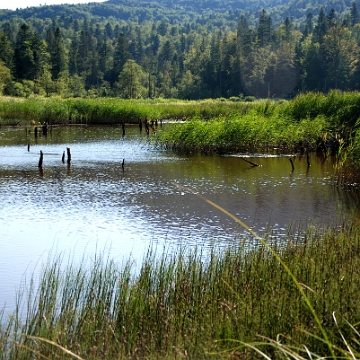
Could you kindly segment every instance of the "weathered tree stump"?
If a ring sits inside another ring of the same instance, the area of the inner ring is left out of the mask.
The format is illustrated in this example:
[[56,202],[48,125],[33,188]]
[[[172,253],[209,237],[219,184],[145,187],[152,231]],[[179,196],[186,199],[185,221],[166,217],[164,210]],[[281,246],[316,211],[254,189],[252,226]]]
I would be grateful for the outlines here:
[[40,156],[38,164],[38,167],[41,168],[43,163],[43,153],[41,149],[40,151]]
[[306,154],[307,164],[309,168],[311,166],[310,162],[309,153],[307,149],[306,150]]
[[65,163],[65,152],[64,150],[62,157],[62,163]]
[[124,167],[125,159],[123,159],[122,164],[122,169],[124,172]]
[[67,152],[67,163],[70,164],[71,162],[71,157],[70,148],[66,148]]
[[293,160],[291,158],[289,159],[292,167],[292,171],[294,171],[294,167]]

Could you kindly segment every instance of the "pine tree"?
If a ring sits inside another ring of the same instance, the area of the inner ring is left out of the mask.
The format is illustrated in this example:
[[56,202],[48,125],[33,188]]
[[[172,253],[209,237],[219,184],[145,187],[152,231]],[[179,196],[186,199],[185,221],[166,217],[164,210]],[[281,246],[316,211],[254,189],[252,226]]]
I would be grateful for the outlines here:
[[69,56],[69,63],[68,65],[70,76],[73,76],[78,74],[77,64],[78,50],[78,38],[77,34],[75,34],[72,39],[70,47]]
[[56,80],[60,77],[61,73],[67,69],[67,65],[65,49],[61,32],[59,27],[55,30],[55,34],[52,49],[50,54],[51,68],[52,80]]
[[319,14],[317,23],[314,29],[314,41],[319,43],[322,44],[324,35],[326,34],[328,26],[328,24],[325,13],[324,8],[321,7]]
[[358,4],[354,1],[351,6],[350,16],[351,20],[351,25],[352,27],[359,23],[360,20],[360,16],[359,11],[357,5]]
[[272,22],[270,16],[267,15],[265,10],[263,9],[260,15],[259,20],[259,24],[257,30],[257,42],[258,46],[263,47],[269,45],[271,41],[272,31]]
[[27,24],[23,24],[20,28],[16,40],[14,58],[14,67],[16,78],[19,80],[27,79],[28,80],[35,80],[42,75],[46,64],[48,60],[46,50],[46,46],[45,42],[41,40],[37,32],[32,32],[30,28]]
[[115,49],[114,54],[114,61],[112,73],[112,77],[111,82],[115,82],[123,69],[123,68],[125,64],[130,58],[130,54],[128,50],[128,41],[124,33],[121,33],[118,38]]
[[0,32],[0,61],[2,61],[4,66],[5,66],[10,69],[12,69],[13,65],[13,60],[14,52],[12,48],[11,43],[8,37],[5,32],[1,31]]

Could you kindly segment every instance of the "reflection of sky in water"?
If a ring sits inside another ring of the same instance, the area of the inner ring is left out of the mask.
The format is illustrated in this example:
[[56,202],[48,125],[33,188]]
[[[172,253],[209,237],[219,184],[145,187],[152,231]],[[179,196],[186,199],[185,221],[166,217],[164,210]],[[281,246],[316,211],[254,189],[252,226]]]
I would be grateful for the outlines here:
[[[139,263],[150,246],[170,249],[179,246],[221,246],[238,241],[245,232],[234,221],[193,194],[177,187],[173,183],[190,187],[237,216],[249,226],[260,233],[272,228],[274,233],[285,235],[289,224],[296,230],[305,228],[309,223],[335,224],[353,209],[353,198],[330,185],[333,166],[330,159],[312,158],[313,166],[308,170],[305,159],[299,157],[294,159],[295,171],[290,175],[291,167],[288,158],[255,158],[261,167],[252,168],[249,164],[236,157],[177,156],[171,153],[155,150],[134,127],[125,138],[121,139],[121,128],[89,128],[57,129],[58,139],[38,138],[38,144],[32,144],[29,153],[26,145],[28,140],[22,130],[2,130],[0,141],[6,137],[6,146],[0,146],[0,304],[7,302],[10,309],[13,305],[15,288],[19,286],[22,275],[31,276],[32,268],[40,266],[49,254],[68,253],[77,261],[87,255],[91,256],[106,249],[110,249],[110,256],[120,262],[131,257]],[[71,147],[72,161],[70,168],[61,162],[61,157],[67,146]],[[43,174],[39,173],[37,166],[40,149],[44,154]],[[125,158],[125,172],[121,166],[121,160]],[[18,146],[9,146],[12,140]]]

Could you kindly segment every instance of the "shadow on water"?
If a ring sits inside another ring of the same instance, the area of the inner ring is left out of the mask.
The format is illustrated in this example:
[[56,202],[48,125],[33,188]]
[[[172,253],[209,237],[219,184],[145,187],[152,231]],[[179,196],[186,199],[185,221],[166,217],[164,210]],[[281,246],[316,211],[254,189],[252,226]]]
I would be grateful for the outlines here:
[[[139,133],[138,126],[127,128],[124,135],[122,127],[70,127],[54,128],[51,133],[34,135],[33,129],[0,128],[0,185],[1,199],[0,218],[1,258],[0,263],[1,303],[11,303],[15,287],[28,267],[36,264],[49,251],[64,252],[71,251],[77,259],[106,247],[111,247],[111,255],[118,259],[133,257],[135,262],[141,260],[150,245],[171,249],[181,245],[186,247],[199,246],[203,247],[224,246],[248,238],[248,233],[230,218],[200,199],[193,193],[177,187],[174,182],[188,187],[232,213],[261,235],[270,229],[274,235],[282,237],[291,231],[295,234],[313,224],[324,226],[341,224],[347,216],[359,208],[358,192],[342,191],[333,184],[334,160],[312,156],[310,169],[304,156],[293,157],[294,172],[287,157],[254,157],[249,160],[261,165],[254,167],[239,157],[199,156],[182,156],[154,149],[149,143],[145,133]],[[63,155],[67,148],[71,149],[71,162],[64,161]],[[42,167],[38,168],[40,149],[43,153]],[[246,246],[252,246],[250,238]]]

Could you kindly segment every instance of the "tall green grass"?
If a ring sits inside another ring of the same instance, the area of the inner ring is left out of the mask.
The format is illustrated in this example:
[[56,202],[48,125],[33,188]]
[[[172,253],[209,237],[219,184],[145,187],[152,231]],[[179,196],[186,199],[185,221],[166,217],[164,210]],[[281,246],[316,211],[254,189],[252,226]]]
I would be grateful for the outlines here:
[[223,117],[214,118],[205,122],[200,118],[195,117],[184,123],[178,124],[157,133],[156,141],[166,148],[187,151],[217,152],[240,151],[267,151],[274,148],[280,148],[286,150],[292,150],[299,146],[300,141],[305,148],[315,149],[319,138],[327,131],[327,123],[325,118],[320,116],[314,119],[304,119],[298,122],[292,120],[284,117],[279,114],[269,117],[259,114],[257,110],[253,110],[242,116],[234,115]]
[[285,115],[298,121],[308,118],[313,119],[319,116],[323,116],[327,119],[334,129],[340,131],[341,129],[354,127],[360,117],[360,94],[357,92],[344,92],[333,90],[327,94],[319,93],[309,93],[301,94],[289,102],[282,108]]
[[[360,315],[360,302],[358,292],[360,284],[360,228],[355,220],[339,228],[333,228],[321,233],[311,229],[302,237],[288,238],[286,242],[266,239],[288,267],[288,272],[268,248],[259,244],[256,248],[239,245],[203,253],[199,250],[187,251],[181,249],[171,255],[149,252],[136,272],[129,263],[122,265],[115,264],[109,256],[96,257],[90,266],[69,264],[64,270],[61,257],[44,268],[39,289],[27,302],[25,316],[21,318],[20,309],[8,318],[3,314],[0,332],[0,349],[3,359],[54,358],[71,358],[73,354],[84,359],[97,359],[142,358],[153,359],[186,358],[227,358],[232,354],[234,358],[259,358],[255,349],[261,349],[270,359],[285,358],[269,339],[281,339],[281,345],[286,346],[300,355],[304,355],[305,348],[320,357],[351,358],[340,334],[351,344],[353,351],[359,356],[359,340],[355,332]],[[328,337],[328,342],[324,341],[323,333],[294,281],[289,275],[289,271],[296,277]],[[338,323],[334,323],[334,312]]]
[[163,100],[159,99],[149,100],[128,100],[107,98],[89,99],[33,98],[24,100],[4,98],[0,98],[0,124],[28,124],[33,122],[66,124],[70,123],[75,124],[119,124],[125,121],[127,123],[137,123],[139,119],[143,120],[170,119],[179,119],[183,120],[193,116],[199,116],[203,119],[234,113],[245,113],[248,109],[252,108],[255,104],[228,101],[224,102],[219,100],[187,101]]

